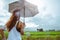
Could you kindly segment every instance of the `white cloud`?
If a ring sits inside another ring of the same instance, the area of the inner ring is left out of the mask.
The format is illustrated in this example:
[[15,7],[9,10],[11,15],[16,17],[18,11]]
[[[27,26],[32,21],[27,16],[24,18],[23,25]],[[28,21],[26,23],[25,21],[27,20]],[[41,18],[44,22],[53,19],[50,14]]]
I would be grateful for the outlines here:
[[32,22],[28,22],[30,23],[26,23],[26,29],[28,27],[32,27],[32,28],[40,26]]
[[4,9],[5,5],[5,4],[4,0],[0,0],[0,25],[4,25],[7,21],[11,14],[6,10]]
[[4,1],[2,0],[0,0],[0,10],[3,9],[4,5]]
[[30,18],[25,18],[25,22],[30,22],[34,19],[32,18],[28,17]]

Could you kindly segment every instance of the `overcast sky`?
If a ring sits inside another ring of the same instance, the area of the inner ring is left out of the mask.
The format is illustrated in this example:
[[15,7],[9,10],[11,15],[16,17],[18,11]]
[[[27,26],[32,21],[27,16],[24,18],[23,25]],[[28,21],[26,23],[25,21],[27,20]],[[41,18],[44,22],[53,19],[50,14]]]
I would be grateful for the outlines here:
[[[38,28],[43,28],[44,30],[53,29],[59,30],[60,28],[60,0],[25,0],[27,1],[31,3],[32,3],[38,7],[39,13],[35,16],[31,18],[26,18],[25,20],[26,24],[26,28],[35,28],[33,29]],[[8,4],[12,2],[16,1],[18,0],[0,0],[0,25],[5,25],[6,21],[7,22],[11,15],[8,11]]]

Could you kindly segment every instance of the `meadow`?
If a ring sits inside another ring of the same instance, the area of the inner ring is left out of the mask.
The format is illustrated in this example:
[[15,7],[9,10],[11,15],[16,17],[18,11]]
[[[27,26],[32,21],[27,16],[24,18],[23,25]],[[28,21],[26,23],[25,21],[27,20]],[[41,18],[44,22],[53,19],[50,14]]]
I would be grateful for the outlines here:
[[[56,31],[52,31],[48,32],[28,32],[30,33],[27,37],[27,32],[25,32],[23,36],[22,35],[23,40],[60,40],[60,32],[58,31],[54,32]],[[5,31],[6,39],[8,36],[8,32]],[[0,40],[1,40],[1,34],[0,36]]]

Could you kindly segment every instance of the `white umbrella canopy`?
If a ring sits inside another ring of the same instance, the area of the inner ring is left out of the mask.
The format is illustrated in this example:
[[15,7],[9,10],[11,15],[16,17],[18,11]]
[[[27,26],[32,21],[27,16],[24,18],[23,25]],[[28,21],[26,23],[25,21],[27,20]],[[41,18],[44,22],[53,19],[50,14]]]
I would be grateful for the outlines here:
[[11,13],[15,10],[20,9],[19,13],[20,11],[20,17],[32,17],[36,15],[37,13],[38,15],[38,10],[37,6],[26,1],[22,0],[18,1],[17,1],[9,4],[9,12],[11,12]]

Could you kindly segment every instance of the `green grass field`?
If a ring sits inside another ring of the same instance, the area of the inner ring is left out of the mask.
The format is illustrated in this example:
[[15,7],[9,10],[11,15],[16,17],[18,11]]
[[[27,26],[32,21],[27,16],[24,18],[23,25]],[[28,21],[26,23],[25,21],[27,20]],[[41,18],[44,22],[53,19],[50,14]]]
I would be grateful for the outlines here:
[[[23,37],[22,35],[23,39],[24,40],[60,40],[60,32],[30,32],[30,36],[28,37],[26,34],[28,33],[26,32],[25,32]],[[8,36],[8,32],[5,31],[6,39]],[[1,40],[1,36],[0,35],[0,40]]]

